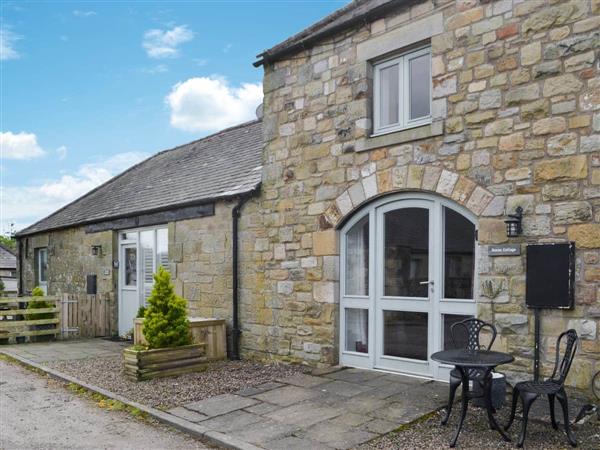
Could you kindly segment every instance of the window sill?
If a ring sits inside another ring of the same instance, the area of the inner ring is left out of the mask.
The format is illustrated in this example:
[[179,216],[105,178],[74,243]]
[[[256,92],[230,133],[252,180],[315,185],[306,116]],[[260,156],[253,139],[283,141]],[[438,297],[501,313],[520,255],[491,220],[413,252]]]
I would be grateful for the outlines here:
[[423,125],[408,129],[375,135],[360,140],[356,142],[355,148],[356,152],[372,150],[378,148],[419,140],[442,135],[443,133],[443,121],[436,121],[429,124]]

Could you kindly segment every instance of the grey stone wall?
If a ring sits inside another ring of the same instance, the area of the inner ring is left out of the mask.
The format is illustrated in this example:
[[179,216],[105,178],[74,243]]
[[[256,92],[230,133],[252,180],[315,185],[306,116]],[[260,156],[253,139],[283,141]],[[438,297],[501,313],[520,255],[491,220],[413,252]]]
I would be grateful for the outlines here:
[[[583,341],[569,382],[585,388],[592,372],[600,370],[600,345],[598,329],[600,314],[600,74],[598,69],[600,6],[599,1],[428,0],[326,40],[314,47],[264,68],[264,163],[262,195],[245,231],[248,249],[252,246],[256,278],[253,290],[245,286],[244,311],[244,348],[247,355],[324,364],[336,363],[338,352],[338,238],[336,226],[364,203],[386,193],[404,191],[429,192],[462,204],[479,217],[481,256],[487,253],[487,245],[507,242],[503,219],[519,205],[525,209],[524,236],[510,241],[519,244],[573,240],[577,243],[576,306],[573,311],[545,311],[543,321],[543,370],[548,373],[555,337],[568,327],[576,327]],[[429,32],[432,51],[432,125],[371,139],[371,58],[422,41]],[[522,257],[481,258],[478,265],[479,281],[478,316],[496,322],[501,332],[497,347],[517,355],[511,370],[523,374],[532,370],[533,319],[524,304],[525,266]]]

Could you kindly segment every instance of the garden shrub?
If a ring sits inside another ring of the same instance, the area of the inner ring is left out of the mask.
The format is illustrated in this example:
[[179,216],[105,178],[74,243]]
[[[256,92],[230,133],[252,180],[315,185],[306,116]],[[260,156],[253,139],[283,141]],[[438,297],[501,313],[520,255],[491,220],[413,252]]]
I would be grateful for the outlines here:
[[[54,305],[42,299],[29,302],[27,309],[31,309],[52,308]],[[39,314],[34,314],[27,316],[29,320],[35,320],[50,319],[54,318],[54,313],[43,313]],[[44,297],[44,291],[38,286],[33,289],[31,296],[34,297]]]
[[161,266],[154,276],[154,285],[144,316],[143,333],[148,343],[148,347],[152,349],[181,346],[191,344],[191,336],[186,308],[186,300],[175,295],[170,273]]
[[145,317],[146,307],[144,306],[140,306],[137,312],[136,317],[137,318],[143,318]]
[[5,287],[5,285],[2,279],[0,279],[0,295],[1,297],[4,293]]

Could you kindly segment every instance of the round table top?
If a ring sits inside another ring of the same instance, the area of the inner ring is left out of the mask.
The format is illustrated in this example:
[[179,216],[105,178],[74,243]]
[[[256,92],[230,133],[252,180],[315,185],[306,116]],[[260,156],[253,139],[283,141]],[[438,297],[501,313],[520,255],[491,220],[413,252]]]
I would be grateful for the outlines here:
[[431,359],[441,363],[458,366],[473,367],[494,367],[502,364],[506,364],[514,361],[514,356],[502,352],[483,350],[451,349],[437,352],[431,355]]

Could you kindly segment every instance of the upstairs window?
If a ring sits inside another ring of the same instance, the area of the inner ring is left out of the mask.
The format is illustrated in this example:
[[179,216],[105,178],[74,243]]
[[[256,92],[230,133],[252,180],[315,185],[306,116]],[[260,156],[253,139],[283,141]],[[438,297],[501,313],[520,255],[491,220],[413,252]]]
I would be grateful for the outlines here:
[[431,122],[431,68],[430,47],[428,47],[406,53],[384,61],[374,64],[374,134],[381,134],[427,124]]

